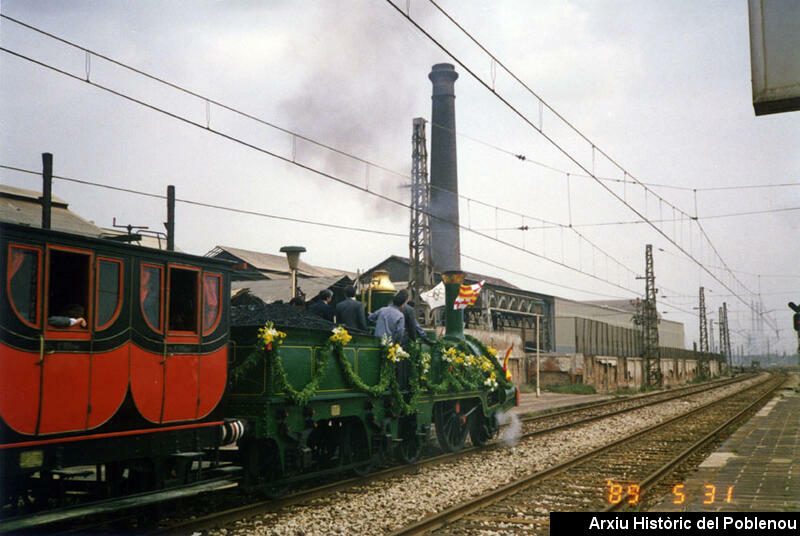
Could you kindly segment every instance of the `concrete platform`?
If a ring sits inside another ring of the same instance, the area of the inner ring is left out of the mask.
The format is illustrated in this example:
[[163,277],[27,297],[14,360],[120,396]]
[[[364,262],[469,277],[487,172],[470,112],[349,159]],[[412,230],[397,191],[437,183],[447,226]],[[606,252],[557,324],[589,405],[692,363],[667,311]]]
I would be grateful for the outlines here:
[[537,397],[535,393],[520,393],[520,406],[509,410],[513,413],[520,415],[528,413],[551,411],[557,408],[565,408],[571,406],[586,404],[602,400],[613,398],[611,395],[595,394],[586,395],[572,394],[563,394],[541,391],[541,396]]
[[[676,490],[651,510],[656,511],[725,511],[742,512],[746,511],[777,512],[785,511],[800,512],[800,391],[800,376],[795,373],[779,392],[755,415],[745,423],[699,466],[698,470],[683,482],[683,487]],[[682,501],[680,494],[685,495]]]

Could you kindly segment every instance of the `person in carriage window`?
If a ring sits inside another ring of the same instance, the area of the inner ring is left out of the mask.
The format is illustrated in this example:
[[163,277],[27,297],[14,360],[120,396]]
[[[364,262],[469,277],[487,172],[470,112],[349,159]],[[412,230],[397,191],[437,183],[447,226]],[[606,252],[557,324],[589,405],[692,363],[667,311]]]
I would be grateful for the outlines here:
[[85,328],[87,327],[87,323],[85,319],[85,311],[84,307],[78,304],[71,304],[64,310],[63,315],[52,316],[48,318],[48,325],[52,327],[63,328],[74,327]]

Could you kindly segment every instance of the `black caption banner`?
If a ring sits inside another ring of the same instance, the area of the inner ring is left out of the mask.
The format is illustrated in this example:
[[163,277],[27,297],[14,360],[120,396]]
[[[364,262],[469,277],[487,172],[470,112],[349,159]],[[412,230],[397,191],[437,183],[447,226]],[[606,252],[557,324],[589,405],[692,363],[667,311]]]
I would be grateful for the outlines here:
[[562,512],[550,512],[550,535],[567,536],[577,535],[608,536],[634,533],[638,535],[654,536],[702,535],[726,536],[751,535],[756,531],[762,532],[762,536],[797,535],[800,512],[654,512],[620,513]]

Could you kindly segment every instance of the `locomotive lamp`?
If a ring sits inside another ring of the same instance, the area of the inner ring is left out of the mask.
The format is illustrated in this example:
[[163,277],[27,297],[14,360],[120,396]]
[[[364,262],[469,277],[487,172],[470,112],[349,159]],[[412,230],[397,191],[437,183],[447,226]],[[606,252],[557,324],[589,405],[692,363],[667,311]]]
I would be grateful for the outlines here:
[[375,270],[367,290],[367,312],[373,312],[382,307],[390,304],[396,290],[390,279],[388,270]]
[[297,294],[297,271],[299,263],[299,255],[307,250],[301,246],[285,246],[280,249],[280,252],[284,252],[286,255],[291,274],[291,298],[295,298]]

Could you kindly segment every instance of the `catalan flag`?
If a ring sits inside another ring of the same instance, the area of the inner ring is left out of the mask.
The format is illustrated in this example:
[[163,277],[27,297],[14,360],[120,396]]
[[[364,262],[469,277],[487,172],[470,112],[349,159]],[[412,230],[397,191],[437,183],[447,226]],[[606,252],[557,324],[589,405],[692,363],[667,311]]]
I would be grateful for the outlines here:
[[479,293],[485,281],[480,281],[482,282],[472,285],[461,285],[459,293],[454,302],[454,309],[462,309],[475,304]]
[[513,346],[513,342],[506,352],[503,362],[503,367],[502,367],[505,372],[507,382],[512,380],[512,375],[508,367],[508,363],[510,355],[514,345]]

